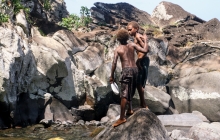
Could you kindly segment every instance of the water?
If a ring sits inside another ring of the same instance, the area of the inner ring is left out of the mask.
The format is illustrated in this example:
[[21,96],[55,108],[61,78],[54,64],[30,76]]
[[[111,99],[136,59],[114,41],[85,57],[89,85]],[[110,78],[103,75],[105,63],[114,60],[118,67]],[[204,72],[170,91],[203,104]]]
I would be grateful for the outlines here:
[[2,130],[0,130],[0,140],[90,140],[98,133],[103,129],[103,127],[91,126],[80,126],[82,125],[77,126],[65,127],[60,127],[52,126],[48,128],[44,128],[43,126],[39,125],[33,125],[35,126],[31,126],[24,128],[14,128]]
[[[80,125],[68,127],[58,126],[52,126],[48,128],[44,128],[44,126],[39,124],[38,125],[30,126],[29,126],[25,128],[14,128],[2,130],[0,130],[0,140],[92,140],[98,133],[104,129],[103,125],[102,127],[92,126]],[[168,132],[172,132],[175,129],[181,130],[187,133],[189,132],[190,127],[174,126],[168,126],[164,127],[166,128]]]

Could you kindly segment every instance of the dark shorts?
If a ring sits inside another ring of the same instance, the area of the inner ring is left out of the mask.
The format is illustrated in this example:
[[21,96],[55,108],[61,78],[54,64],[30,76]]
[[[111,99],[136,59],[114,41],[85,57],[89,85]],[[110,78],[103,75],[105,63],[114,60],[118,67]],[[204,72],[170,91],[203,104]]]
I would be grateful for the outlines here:
[[143,88],[145,87],[148,75],[148,70],[150,61],[148,57],[145,57],[140,60],[140,64],[142,68],[143,69],[139,69],[138,78],[137,84],[141,84]]
[[123,69],[121,73],[121,76],[119,80],[119,81],[121,84],[121,97],[123,97],[127,99],[129,101],[131,101],[132,97],[134,96],[137,84],[138,68],[136,67],[127,67],[123,68]]

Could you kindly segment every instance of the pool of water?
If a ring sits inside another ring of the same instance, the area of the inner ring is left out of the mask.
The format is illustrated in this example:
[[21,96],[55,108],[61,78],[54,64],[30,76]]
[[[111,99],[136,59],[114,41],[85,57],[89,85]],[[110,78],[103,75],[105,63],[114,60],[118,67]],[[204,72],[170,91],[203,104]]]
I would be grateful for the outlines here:
[[98,133],[103,129],[103,127],[91,126],[81,126],[61,127],[56,127],[52,126],[48,128],[43,128],[45,127],[38,125],[34,125],[36,126],[31,126],[24,128],[14,128],[2,130],[0,130],[0,140],[90,140]]

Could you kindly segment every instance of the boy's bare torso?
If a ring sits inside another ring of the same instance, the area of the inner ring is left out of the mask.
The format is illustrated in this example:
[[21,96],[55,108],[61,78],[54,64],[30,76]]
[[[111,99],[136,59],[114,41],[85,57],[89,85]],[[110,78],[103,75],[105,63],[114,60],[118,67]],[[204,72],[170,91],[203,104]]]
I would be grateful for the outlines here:
[[126,45],[121,45],[117,48],[117,52],[120,58],[121,62],[122,68],[129,67],[136,67],[135,59],[134,50],[134,46],[133,48],[132,43],[130,43]]
[[[144,47],[140,44],[143,43],[144,45],[144,42],[140,39],[143,38],[143,37],[144,36],[139,33],[137,33],[134,40],[134,43],[141,47]],[[136,51],[137,54],[139,59],[140,59],[146,56],[146,53],[141,53],[143,52]],[[140,42],[141,41],[143,42]]]

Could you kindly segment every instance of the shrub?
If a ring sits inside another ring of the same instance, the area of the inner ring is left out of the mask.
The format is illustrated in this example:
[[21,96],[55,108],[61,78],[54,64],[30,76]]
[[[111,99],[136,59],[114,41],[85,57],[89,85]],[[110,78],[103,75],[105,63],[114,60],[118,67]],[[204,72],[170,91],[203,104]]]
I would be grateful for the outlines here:
[[0,25],[5,22],[8,22],[9,16],[5,14],[1,13],[0,14]]
[[21,8],[22,9],[26,12],[29,12],[30,11],[29,8],[26,7],[22,5],[21,0],[11,0],[13,8],[14,13],[15,15],[20,12]]
[[88,8],[84,6],[81,6],[80,15],[81,13],[81,21],[82,25],[88,27],[88,24],[91,23],[92,19],[90,17],[90,12]]
[[78,29],[80,27],[88,27],[89,23],[91,23],[90,12],[88,8],[83,6],[82,6],[80,11],[81,17],[77,16],[76,14],[72,14],[65,18],[62,18],[62,23],[61,21],[60,25],[69,29],[70,30],[74,29]]
[[40,3],[43,8],[47,11],[51,9],[51,5],[50,0],[39,0]]
[[65,27],[70,30],[74,29],[72,28],[78,29],[76,28],[80,27],[81,23],[80,22],[80,18],[75,14],[70,14],[72,15],[68,15],[70,16],[66,18],[62,18],[62,22],[59,24],[64,27]]

